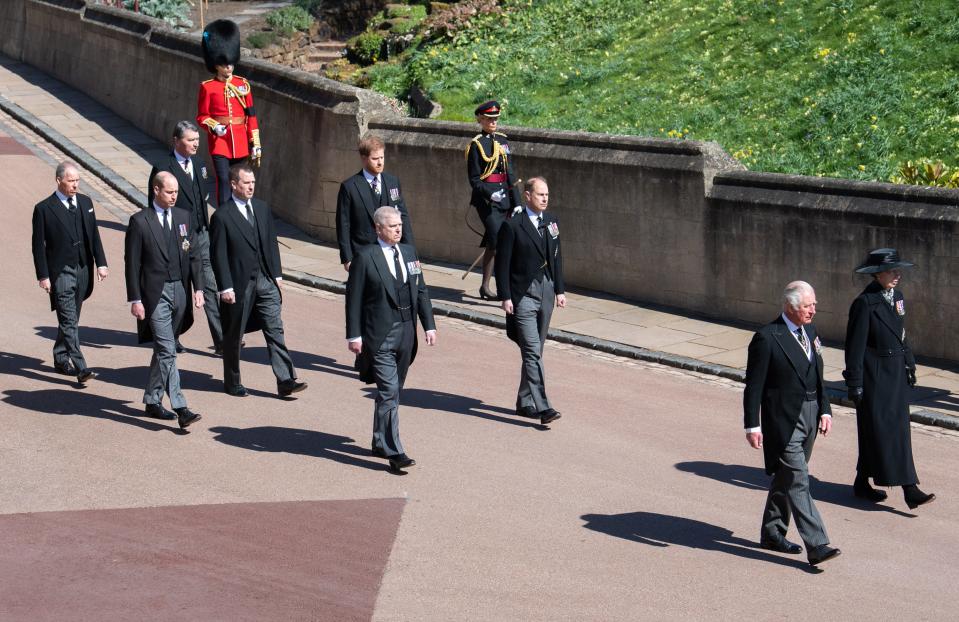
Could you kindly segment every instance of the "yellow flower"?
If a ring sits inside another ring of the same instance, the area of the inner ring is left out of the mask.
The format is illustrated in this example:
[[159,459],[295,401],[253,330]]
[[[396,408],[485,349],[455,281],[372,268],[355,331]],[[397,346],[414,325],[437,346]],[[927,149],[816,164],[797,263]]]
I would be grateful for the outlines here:
[[858,169],[861,171],[865,171],[866,167],[865,166],[860,164],[859,166],[858,164]]

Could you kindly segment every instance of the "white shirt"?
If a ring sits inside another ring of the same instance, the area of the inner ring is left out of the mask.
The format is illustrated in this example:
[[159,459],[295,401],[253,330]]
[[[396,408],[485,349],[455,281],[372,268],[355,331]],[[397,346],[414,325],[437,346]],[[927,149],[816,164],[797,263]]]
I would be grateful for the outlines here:
[[534,228],[538,230],[539,224],[539,217],[545,214],[545,210],[542,212],[538,212],[526,206],[526,212]]
[[[794,339],[802,346],[795,332],[798,328],[801,330],[806,342],[806,348],[805,348],[807,359],[813,361],[812,345],[806,332],[803,327],[795,324],[783,313],[781,316]],[[761,431],[761,426],[750,428],[746,428],[745,431],[747,434]],[[820,417],[831,417],[830,414],[822,413]]]
[[378,190],[382,193],[383,189],[382,180],[380,174],[374,175],[370,173],[364,168],[362,171],[364,177],[372,190],[372,181],[376,178]]

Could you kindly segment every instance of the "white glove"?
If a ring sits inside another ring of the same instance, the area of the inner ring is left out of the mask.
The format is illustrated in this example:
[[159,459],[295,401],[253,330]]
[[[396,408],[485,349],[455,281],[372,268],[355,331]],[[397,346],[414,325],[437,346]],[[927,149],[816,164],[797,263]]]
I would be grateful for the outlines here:
[[523,211],[523,207],[521,206],[516,206],[512,211],[512,212],[514,215],[518,214]]
[[505,190],[501,189],[491,194],[491,201],[498,203],[502,201],[505,195]]
[[252,152],[252,157],[255,161],[260,159],[262,154],[262,150],[261,147],[253,147]]
[[225,125],[219,124],[215,126],[213,130],[215,134],[222,137],[223,136],[227,133],[227,129]]

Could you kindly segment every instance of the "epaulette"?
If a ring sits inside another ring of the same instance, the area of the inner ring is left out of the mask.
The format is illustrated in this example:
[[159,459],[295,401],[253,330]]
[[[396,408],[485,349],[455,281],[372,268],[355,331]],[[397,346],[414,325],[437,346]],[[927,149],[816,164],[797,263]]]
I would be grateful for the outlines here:
[[494,132],[494,136],[495,135],[501,136],[505,138],[508,136],[504,133],[500,132]]
[[211,78],[202,82],[201,83],[201,84],[205,84],[214,80],[215,80],[215,78]]

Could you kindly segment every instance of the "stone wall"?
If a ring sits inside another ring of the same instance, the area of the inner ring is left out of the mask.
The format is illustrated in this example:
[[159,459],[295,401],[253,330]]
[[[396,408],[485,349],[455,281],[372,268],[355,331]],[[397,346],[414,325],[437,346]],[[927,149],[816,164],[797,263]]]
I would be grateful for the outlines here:
[[[959,334],[952,329],[952,310],[959,307],[959,248],[956,244],[959,193],[953,191],[747,172],[716,144],[507,127],[521,178],[544,174],[550,182],[551,206],[560,218],[569,284],[727,320],[766,322],[779,312],[778,298],[784,283],[801,277],[817,287],[820,333],[827,339],[842,340],[848,304],[867,281],[851,272],[871,247],[894,246],[918,264],[903,286],[909,301],[909,332],[916,350],[926,356],[959,360]],[[340,181],[360,168],[355,142],[369,128],[387,141],[387,169],[400,176],[421,254],[436,260],[470,263],[478,253],[478,238],[467,226],[469,192],[463,150],[477,129],[473,125],[401,118],[376,94],[259,61],[243,59],[240,73],[251,80],[263,129],[264,161],[257,193],[269,201],[278,215],[324,241],[335,240],[335,198]],[[0,52],[32,65],[83,91],[164,142],[177,119],[194,117],[197,84],[208,77],[199,54],[198,38],[171,32],[160,23],[119,10],[84,4],[83,0],[8,0],[0,17]]]

